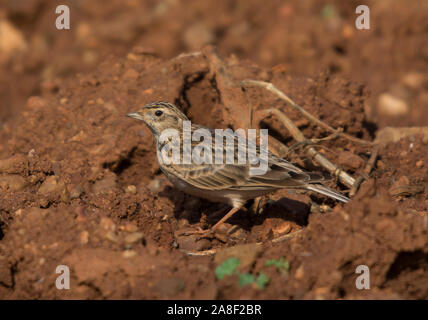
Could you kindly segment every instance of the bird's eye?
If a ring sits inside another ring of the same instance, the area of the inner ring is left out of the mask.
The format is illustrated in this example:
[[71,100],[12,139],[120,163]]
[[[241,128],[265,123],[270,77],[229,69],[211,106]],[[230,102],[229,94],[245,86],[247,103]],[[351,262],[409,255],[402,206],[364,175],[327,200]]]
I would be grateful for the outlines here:
[[162,115],[163,113],[164,112],[160,110],[156,110],[158,111],[155,111],[155,115],[158,117]]

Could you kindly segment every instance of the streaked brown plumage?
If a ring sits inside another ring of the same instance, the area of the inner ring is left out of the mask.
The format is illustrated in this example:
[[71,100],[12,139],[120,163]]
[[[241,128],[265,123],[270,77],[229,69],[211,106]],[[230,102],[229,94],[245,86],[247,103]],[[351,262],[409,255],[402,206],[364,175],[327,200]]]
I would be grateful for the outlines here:
[[[248,161],[244,164],[229,164],[225,163],[217,164],[212,160],[212,164],[183,164],[182,160],[179,164],[164,164],[159,150],[169,141],[162,143],[159,138],[162,132],[167,129],[176,129],[180,134],[180,151],[183,147],[183,121],[189,120],[177,107],[172,104],[164,102],[155,102],[142,107],[139,111],[127,114],[128,116],[143,121],[148,126],[155,136],[158,159],[161,170],[178,189],[195,196],[207,199],[214,202],[223,202],[234,208],[209,230],[201,233],[215,230],[219,225],[230,217],[244,205],[246,201],[282,188],[301,189],[317,192],[343,202],[350,200],[341,194],[321,184],[324,179],[323,174],[307,172],[268,151],[268,171],[263,175],[250,175],[249,171],[252,165]],[[232,138],[235,143],[235,160],[239,143],[247,143],[235,134]],[[214,142],[214,130],[192,124],[191,131],[202,128],[209,130],[213,137],[212,141]],[[201,142],[192,142],[192,149]],[[215,154],[214,143],[212,153]],[[256,146],[258,154],[260,147]],[[181,160],[183,153],[181,152]]]

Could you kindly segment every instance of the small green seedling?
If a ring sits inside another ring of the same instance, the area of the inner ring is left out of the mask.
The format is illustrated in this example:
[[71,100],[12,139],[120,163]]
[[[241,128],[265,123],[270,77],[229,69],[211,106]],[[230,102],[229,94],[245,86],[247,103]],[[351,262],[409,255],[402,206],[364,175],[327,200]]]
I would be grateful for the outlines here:
[[268,260],[265,262],[265,266],[269,267],[271,266],[275,266],[279,271],[284,272],[288,272],[290,267],[289,264],[289,262],[283,257],[282,257],[278,260],[274,259]]
[[239,285],[242,287],[247,286],[245,285],[252,284],[254,281],[254,276],[251,274],[247,273],[243,273],[239,275]]
[[216,268],[215,272],[217,279],[222,280],[225,276],[229,276],[235,273],[236,273],[236,269],[240,264],[241,263],[239,259],[235,257],[231,257],[231,258],[226,259],[223,263]]
[[268,275],[262,272],[263,273],[260,273],[256,280],[256,283],[259,288],[260,289],[264,289],[267,284],[268,284],[270,280]]

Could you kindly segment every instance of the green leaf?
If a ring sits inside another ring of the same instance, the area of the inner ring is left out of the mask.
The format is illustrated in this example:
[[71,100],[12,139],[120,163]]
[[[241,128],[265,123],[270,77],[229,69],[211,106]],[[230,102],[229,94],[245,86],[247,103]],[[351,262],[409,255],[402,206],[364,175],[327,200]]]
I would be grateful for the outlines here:
[[267,284],[268,284],[270,280],[268,275],[262,272],[261,272],[257,278],[256,281],[257,285],[260,289],[264,289]]
[[217,279],[221,280],[222,279],[226,276],[232,275],[240,264],[240,260],[239,259],[235,257],[231,257],[231,258],[226,259],[223,263],[216,268],[215,272]]
[[280,271],[289,271],[290,266],[288,261],[282,257],[278,260],[274,259],[268,260],[265,262],[265,266],[270,267],[270,266],[274,266]]
[[241,287],[245,286],[254,282],[254,276],[252,274],[244,273],[239,275],[239,284]]

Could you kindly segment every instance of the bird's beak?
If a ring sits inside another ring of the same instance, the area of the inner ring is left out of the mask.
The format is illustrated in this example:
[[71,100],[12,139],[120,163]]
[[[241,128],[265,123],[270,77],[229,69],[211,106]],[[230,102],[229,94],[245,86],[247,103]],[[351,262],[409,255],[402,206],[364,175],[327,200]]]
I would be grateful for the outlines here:
[[128,113],[126,116],[139,120],[143,120],[142,116],[138,113],[136,112],[132,112],[134,113]]

